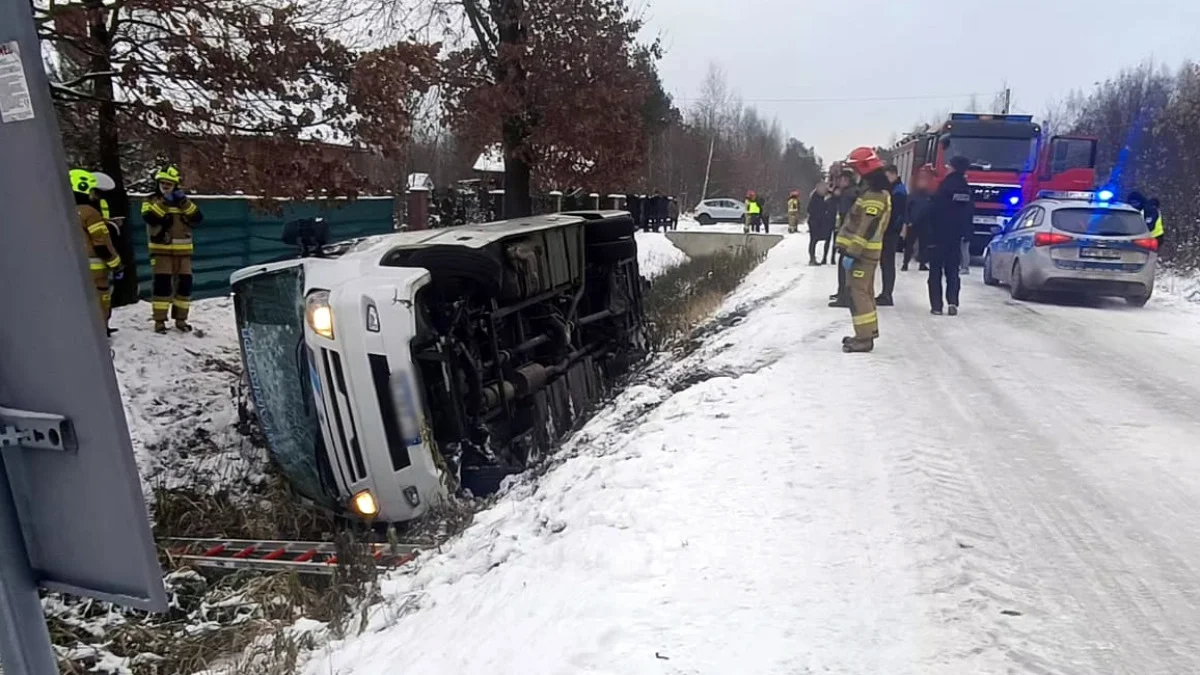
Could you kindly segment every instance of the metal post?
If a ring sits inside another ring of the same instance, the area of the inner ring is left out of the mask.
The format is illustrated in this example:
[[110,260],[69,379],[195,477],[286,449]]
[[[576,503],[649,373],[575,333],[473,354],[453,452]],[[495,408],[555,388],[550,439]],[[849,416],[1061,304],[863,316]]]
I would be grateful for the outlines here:
[[30,568],[24,540],[14,503],[4,462],[0,459],[0,665],[6,675],[58,675],[55,653],[52,648],[33,572]]
[[[41,64],[41,54],[28,0],[0,0],[0,79],[0,159],[0,203],[46,202],[40,211],[48,218],[67,218],[66,206],[53,207],[53,203],[64,198],[65,186],[61,177],[65,171],[53,109],[49,105],[48,85]],[[57,675],[58,669],[38,594],[38,583],[31,566],[4,459],[0,456],[0,661],[7,675]],[[38,222],[5,222],[4,227],[35,227]],[[53,163],[53,180],[47,183],[47,171]],[[4,452],[23,452],[19,447]]]

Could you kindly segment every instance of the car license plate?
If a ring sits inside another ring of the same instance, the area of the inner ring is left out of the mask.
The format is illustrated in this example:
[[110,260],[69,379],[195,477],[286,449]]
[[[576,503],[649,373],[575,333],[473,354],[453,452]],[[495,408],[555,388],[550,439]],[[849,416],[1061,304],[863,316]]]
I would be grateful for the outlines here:
[[1080,257],[1099,259],[1112,260],[1118,260],[1122,257],[1120,251],[1111,249],[1091,247],[1089,248],[1080,248]]

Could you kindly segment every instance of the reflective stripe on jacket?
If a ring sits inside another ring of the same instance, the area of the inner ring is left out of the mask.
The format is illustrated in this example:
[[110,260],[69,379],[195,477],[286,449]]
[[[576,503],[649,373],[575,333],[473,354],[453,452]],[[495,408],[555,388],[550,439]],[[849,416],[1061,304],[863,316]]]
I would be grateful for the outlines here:
[[77,209],[85,244],[85,249],[89,259],[89,268],[94,271],[115,269],[121,266],[121,259],[112,243],[107,224],[100,212],[95,207],[85,204],[79,204]]
[[791,215],[795,215],[799,213],[800,209],[799,199],[795,198],[790,198],[788,202],[788,213]]
[[876,262],[882,258],[883,236],[891,215],[891,198],[887,192],[867,190],[863,192],[854,203],[838,231],[835,244],[845,255],[856,260]]
[[194,249],[193,242],[193,227],[204,218],[197,205],[186,197],[173,206],[160,195],[154,195],[143,203],[141,213],[147,225],[149,249],[152,254],[176,255],[191,255]]

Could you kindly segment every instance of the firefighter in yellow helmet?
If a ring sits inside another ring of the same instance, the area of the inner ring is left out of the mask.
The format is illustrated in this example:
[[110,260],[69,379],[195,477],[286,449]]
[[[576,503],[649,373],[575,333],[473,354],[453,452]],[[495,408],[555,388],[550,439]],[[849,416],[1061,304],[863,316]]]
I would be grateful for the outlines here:
[[192,256],[193,252],[193,228],[204,219],[197,205],[180,189],[181,177],[177,167],[169,166],[155,174],[158,190],[143,203],[141,213],[147,227],[152,269],[152,309],[156,332],[164,334],[169,311],[177,329],[186,332],[192,330],[188,320],[193,282]]
[[800,210],[800,196],[798,191],[792,191],[787,202],[788,232],[793,234],[798,231],[798,226]]
[[97,294],[102,321],[109,335],[115,332],[107,327],[111,314],[111,289],[110,276],[118,280],[122,277],[124,270],[122,261],[111,240],[107,222],[99,209],[100,200],[97,177],[92,173],[82,169],[73,169],[68,174],[75,200],[90,271]]
[[884,170],[885,164],[871,148],[861,147],[850,153],[847,162],[863,180],[864,186],[840,227],[834,244],[842,255],[842,266],[846,273],[850,308],[854,334],[843,339],[843,352],[871,352],[879,333],[874,292],[875,272],[882,256],[884,232],[889,222],[891,208],[890,183]]

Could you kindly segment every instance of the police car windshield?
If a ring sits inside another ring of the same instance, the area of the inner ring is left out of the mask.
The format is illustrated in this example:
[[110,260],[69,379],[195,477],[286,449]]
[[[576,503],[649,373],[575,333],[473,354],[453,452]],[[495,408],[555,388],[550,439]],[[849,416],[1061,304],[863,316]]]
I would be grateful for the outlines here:
[[1097,208],[1067,208],[1053,211],[1052,224],[1054,228],[1068,233],[1102,236],[1130,236],[1147,234],[1148,228],[1142,216],[1138,213]]
[[1025,171],[1031,169],[1033,154],[1033,141],[1028,139],[972,137],[951,136],[949,145],[944,154],[948,158],[959,155],[966,157],[971,161],[971,169],[989,171]]

